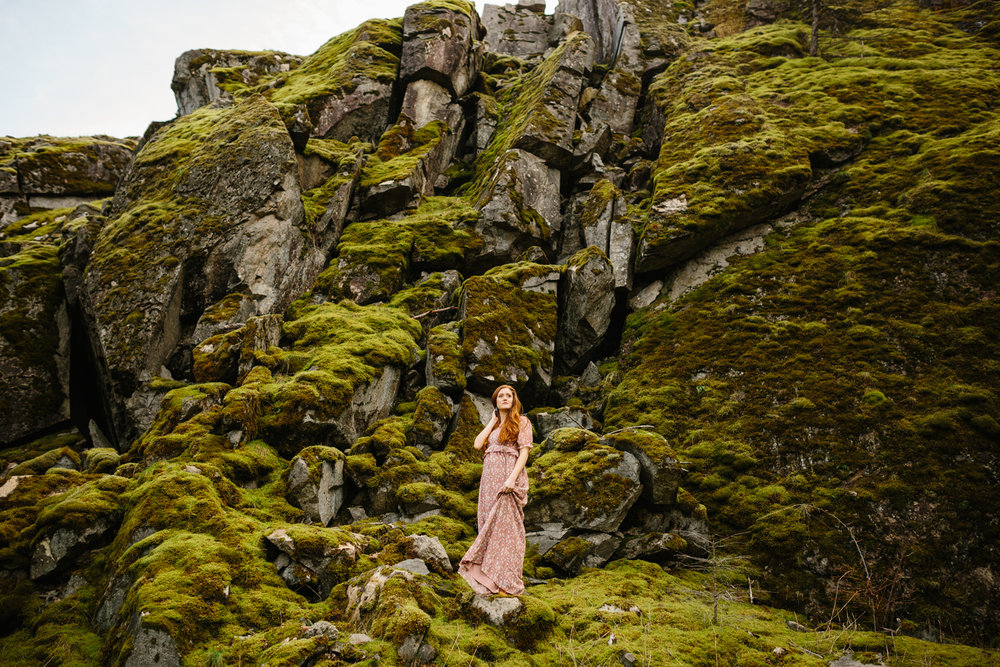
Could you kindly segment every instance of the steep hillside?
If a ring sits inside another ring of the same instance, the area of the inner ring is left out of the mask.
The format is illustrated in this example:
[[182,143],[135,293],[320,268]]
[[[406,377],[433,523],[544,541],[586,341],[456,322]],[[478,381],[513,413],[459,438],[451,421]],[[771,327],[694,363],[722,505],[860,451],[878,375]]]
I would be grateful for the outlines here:
[[[478,12],[466,0],[427,0],[395,20],[370,20],[303,57],[273,52],[191,50],[175,63],[176,119],[152,123],[143,138],[0,139],[0,385],[0,559],[0,653],[7,664],[817,664],[984,664],[996,659],[1000,424],[999,274],[1000,18],[994,3],[860,2],[794,2],[563,0],[553,16],[530,0]],[[488,395],[502,382],[516,385],[533,424],[524,596],[478,599],[453,569],[474,539],[481,457],[471,444],[491,412]]]

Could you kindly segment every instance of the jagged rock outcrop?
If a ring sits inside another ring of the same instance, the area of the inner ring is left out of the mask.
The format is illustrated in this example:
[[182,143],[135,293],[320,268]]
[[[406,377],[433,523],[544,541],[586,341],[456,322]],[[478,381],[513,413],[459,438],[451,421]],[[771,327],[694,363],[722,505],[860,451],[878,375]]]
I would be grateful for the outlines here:
[[549,45],[550,34],[553,28],[553,18],[544,14],[544,4],[533,0],[520,0],[515,4],[497,5],[485,4],[482,20],[486,31],[485,41],[491,52],[526,59],[538,59],[544,54]]
[[[126,444],[137,432],[117,406],[129,398],[143,380],[158,375],[165,364],[180,376],[190,372],[183,351],[194,343],[193,334],[204,336],[238,323],[242,318],[280,311],[313,280],[324,260],[324,251],[308,246],[302,228],[304,219],[293,147],[277,111],[258,95],[227,109],[203,109],[158,130],[139,152],[115,195],[110,219],[98,236],[84,276],[81,301],[91,326],[91,342],[107,373],[118,439]],[[226,148],[191,145],[186,137],[192,131],[204,131]],[[168,164],[176,167],[171,176],[161,175]],[[182,356],[173,356],[180,345]]]
[[38,137],[19,139],[8,137],[0,138],[0,233],[11,223],[33,212],[74,206],[112,195],[120,177],[131,160],[136,144],[134,139],[120,139],[103,135],[88,137],[54,137],[43,135]]
[[70,324],[62,285],[60,265],[54,248],[43,246],[25,249],[8,257],[0,257],[0,387],[0,443],[9,443],[69,420],[70,413]]
[[556,347],[556,358],[562,367],[571,371],[581,371],[602,344],[611,324],[611,313],[614,306],[614,282],[613,267],[605,254],[598,248],[591,246],[573,255],[567,262],[562,277],[559,293],[560,307],[559,334]]
[[639,462],[632,455],[597,443],[597,436],[584,431],[588,438],[564,439],[533,461],[529,471],[532,495],[525,509],[525,525],[527,530],[537,530],[548,524],[557,524],[564,530],[577,530],[611,532],[617,530],[628,511],[639,497],[642,490]]
[[303,449],[290,463],[286,478],[288,500],[295,506],[301,509],[309,519],[324,526],[329,525],[341,507],[344,497],[344,453],[329,447],[315,446]]
[[[591,637],[585,658],[598,662],[764,663],[781,657],[787,612],[837,625],[867,619],[896,636],[893,644],[857,625],[850,645],[923,656],[931,662],[987,663],[985,651],[918,641],[953,631],[988,646],[998,624],[991,517],[1000,503],[990,483],[998,425],[995,346],[997,53],[990,3],[924,9],[901,2],[821,27],[822,58],[807,57],[810,30],[796,10],[771,7],[781,18],[748,31],[747,7],[620,0],[564,0],[554,17],[536,0],[489,10],[482,24],[465,0],[428,0],[398,19],[369,21],[305,57],[217,52],[203,62],[184,56],[191,113],[150,127],[112,202],[31,211],[17,160],[0,165],[0,288],[27,311],[0,310],[0,340],[44,370],[61,329],[43,321],[65,307],[71,364],[34,403],[46,415],[0,452],[0,655],[16,664],[266,663],[519,661],[559,663]],[[517,386],[539,441],[530,453],[524,596],[479,599],[453,570],[475,537],[482,455],[471,446],[493,411],[488,395],[508,380]],[[731,581],[718,539],[749,560],[755,606],[732,599],[714,644],[700,630],[712,604],[689,592]],[[637,620],[654,635],[665,603],[673,610],[671,646],[638,642],[625,628]],[[57,154],[61,139],[2,140],[36,159]],[[732,620],[751,616],[773,643],[734,641]],[[688,555],[710,563],[713,575],[685,569]],[[846,638],[815,648],[833,661]]]
[[231,103],[235,92],[255,86],[276,74],[288,72],[302,63],[303,58],[280,52],[268,51],[257,52],[205,49],[195,49],[182,53],[175,62],[173,78],[171,84],[177,102],[178,116],[186,115],[203,106],[218,101]]

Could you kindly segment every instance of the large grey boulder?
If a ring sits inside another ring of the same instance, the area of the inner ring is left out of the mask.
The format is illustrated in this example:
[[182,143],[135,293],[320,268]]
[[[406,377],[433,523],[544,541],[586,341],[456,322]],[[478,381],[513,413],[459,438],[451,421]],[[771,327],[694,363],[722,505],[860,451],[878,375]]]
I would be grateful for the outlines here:
[[494,177],[477,204],[482,214],[475,229],[484,241],[476,259],[486,265],[501,263],[533,246],[550,247],[553,231],[560,226],[560,171],[545,164],[544,160],[525,151],[515,149],[502,154],[498,160]]
[[450,322],[432,328],[428,335],[425,375],[428,386],[434,386],[447,395],[455,399],[459,398],[466,386],[464,362],[462,354],[460,328],[460,322]]
[[[118,187],[108,223],[101,229],[83,277],[80,301],[89,325],[91,342],[113,394],[110,401],[119,442],[136,434],[121,407],[144,380],[159,374],[163,364],[185,373],[186,357],[172,358],[179,345],[189,349],[196,337],[212,331],[198,322],[207,313],[227,329],[252,316],[281,311],[310,284],[323,265],[327,249],[314,246],[303,231],[304,218],[293,146],[277,110],[261,97],[255,95],[228,109],[202,109],[157,130],[142,148]],[[186,142],[184,152],[175,149],[179,141]]]
[[53,572],[73,558],[82,550],[96,543],[113,527],[112,523],[103,519],[97,519],[89,524],[78,528],[72,527],[59,527],[50,534],[37,541],[31,558],[30,575],[31,579],[37,579]]
[[601,178],[587,193],[581,193],[572,199],[563,223],[563,233],[561,241],[560,257],[568,257],[582,248],[593,246],[603,251],[613,265],[614,287],[630,289],[633,281],[634,233],[631,223],[626,216],[627,206],[622,191],[609,180]]
[[312,526],[296,525],[277,529],[266,535],[266,544],[268,551],[268,559],[272,561],[279,574],[289,587],[302,593],[315,601],[325,599],[333,588],[344,580],[346,574],[362,552],[354,535],[345,531]]
[[180,665],[181,657],[175,640],[168,632],[162,629],[149,626],[143,622],[143,617],[140,611],[136,611],[133,615],[129,624],[128,631],[130,638],[131,649],[124,662],[124,667],[175,667]]
[[593,418],[588,410],[575,407],[566,407],[547,412],[541,412],[533,415],[540,437],[545,438],[555,430],[563,428],[571,428],[592,429],[594,425]]
[[535,6],[523,6],[516,4],[497,5],[485,4],[482,19],[486,31],[485,41],[490,51],[527,60],[536,60],[544,54],[549,44],[549,37],[553,27],[553,18],[537,11]]
[[421,534],[410,535],[410,544],[407,549],[407,557],[423,561],[432,569],[442,574],[452,572],[453,568],[444,547],[438,537]]
[[269,76],[289,71],[301,63],[301,57],[273,51],[257,52],[204,49],[188,50],[176,59],[171,87],[175,95],[179,115],[185,115],[207,104],[217,101],[232,102],[234,90],[256,85]]
[[374,19],[365,22],[353,30],[330,39],[288,74],[278,74],[267,85],[266,95],[282,112],[282,117],[299,142],[306,136],[348,142],[353,135],[366,142],[375,143],[392,122],[393,96],[399,71],[402,29],[397,21]]
[[345,455],[340,450],[322,446],[313,446],[302,450],[291,462],[286,475],[287,492],[286,496],[290,503],[301,509],[309,519],[322,525],[328,525],[340,509],[344,499],[344,473]]
[[613,267],[604,252],[593,246],[578,252],[567,262],[560,287],[559,332],[557,339],[556,356],[560,366],[557,370],[569,372],[580,372],[602,344],[611,323],[611,314],[615,303]]
[[103,135],[84,137],[55,137],[43,135],[29,138],[0,138],[0,198],[4,203],[0,208],[0,229],[22,216],[29,209],[51,209],[77,206],[112,194],[119,179],[132,158],[136,143],[134,139],[120,139]]
[[472,87],[481,67],[482,52],[477,43],[482,31],[478,16],[472,3],[456,0],[452,7],[462,7],[462,11],[428,2],[409,6],[404,15],[402,52],[399,77],[403,84],[418,80],[430,80],[443,87],[456,98],[463,96]]
[[417,393],[416,400],[417,405],[413,417],[413,422],[408,434],[408,441],[427,455],[433,450],[437,450],[443,447],[446,432],[453,418],[454,408],[453,401],[438,388],[432,385],[423,388]]
[[629,510],[642,493],[639,462],[632,455],[598,444],[589,444],[579,451],[563,451],[553,449],[542,454],[528,469],[532,493],[525,509],[525,527],[534,532],[547,523],[583,531],[611,532],[617,530]]
[[556,60],[554,73],[544,84],[538,104],[530,110],[527,120],[514,143],[514,147],[526,150],[542,158],[550,165],[561,168],[569,167],[573,161],[573,133],[575,128],[580,97],[593,64],[593,41],[587,34],[579,33],[565,41],[549,58]]
[[600,443],[627,452],[636,458],[640,467],[644,498],[659,505],[671,506],[675,503],[680,482],[683,473],[676,453],[663,436],[650,429],[625,429],[618,432],[602,437]]

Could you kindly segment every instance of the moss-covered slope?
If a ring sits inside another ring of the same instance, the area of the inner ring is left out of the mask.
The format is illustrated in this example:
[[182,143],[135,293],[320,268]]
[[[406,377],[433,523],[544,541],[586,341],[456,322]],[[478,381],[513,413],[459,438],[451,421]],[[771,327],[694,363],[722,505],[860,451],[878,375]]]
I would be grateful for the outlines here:
[[[797,24],[766,25],[718,42],[674,63],[653,85],[671,104],[643,244],[689,248],[757,218],[757,199],[779,212],[804,195],[789,226],[769,236],[762,254],[744,259],[674,304],[663,300],[629,317],[619,368],[621,383],[609,396],[607,425],[653,423],[691,463],[691,487],[723,529],[745,533],[748,547],[771,574],[775,601],[800,604],[812,613],[866,614],[878,627],[913,618],[969,629],[983,641],[997,632],[996,591],[980,579],[992,566],[997,532],[989,518],[1000,509],[996,486],[999,350],[995,344],[998,209],[993,184],[1000,175],[997,50],[941,17],[898,3],[872,14],[827,48],[828,59],[803,58],[805,30]],[[657,206],[686,195],[686,209],[658,217]]]

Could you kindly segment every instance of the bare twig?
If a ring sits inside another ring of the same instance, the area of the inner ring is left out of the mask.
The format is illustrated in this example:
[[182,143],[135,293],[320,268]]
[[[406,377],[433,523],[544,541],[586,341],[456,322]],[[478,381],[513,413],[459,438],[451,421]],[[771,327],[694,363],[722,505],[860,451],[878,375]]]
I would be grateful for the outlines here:
[[456,310],[458,308],[455,306],[449,306],[444,308],[430,310],[420,314],[411,317],[414,319],[420,319],[429,315],[438,313],[445,312],[452,310]]

